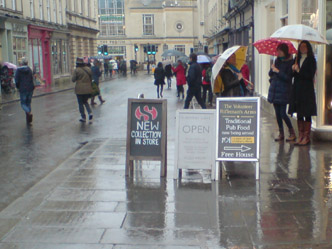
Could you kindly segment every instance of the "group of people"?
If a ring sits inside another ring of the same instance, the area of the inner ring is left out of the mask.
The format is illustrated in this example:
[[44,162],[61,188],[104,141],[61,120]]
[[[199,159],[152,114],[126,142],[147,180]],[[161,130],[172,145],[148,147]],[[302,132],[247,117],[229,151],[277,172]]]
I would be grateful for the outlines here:
[[184,106],[185,109],[189,108],[190,102],[194,96],[202,108],[206,108],[206,99],[211,107],[212,106],[213,96],[213,92],[215,92],[217,96],[231,97],[240,96],[248,96],[248,83],[244,79],[249,79],[249,67],[245,64],[240,71],[235,68],[236,60],[235,53],[229,58],[217,77],[213,89],[212,88],[212,63],[197,64],[197,55],[193,53],[189,58],[190,62],[189,63],[190,66],[186,77],[186,66],[179,60],[176,67],[172,67],[171,65],[166,65],[164,69],[162,62],[159,62],[154,74],[155,78],[154,84],[157,86],[157,98],[162,97],[163,87],[165,84],[165,78],[167,78],[168,88],[171,88],[171,82],[172,72],[176,75],[177,85],[177,96],[184,98],[184,85],[188,84],[188,88],[187,95]]
[[[299,45],[297,55],[295,61],[290,53],[287,44],[281,43],[277,48],[278,55],[269,72],[270,80],[270,84],[268,96],[268,101],[273,104],[279,129],[279,134],[275,141],[283,141],[285,137],[284,133],[283,122],[285,122],[289,130],[289,137],[285,140],[290,142],[295,141],[295,145],[308,145],[310,142],[310,136],[312,120],[312,116],[317,116],[317,111],[314,84],[314,80],[317,68],[316,61],[311,44],[307,41],[302,41]],[[296,142],[296,135],[291,122],[287,114],[287,106],[289,103],[288,114],[292,115],[296,112],[297,116],[297,122],[299,134],[298,140]]]

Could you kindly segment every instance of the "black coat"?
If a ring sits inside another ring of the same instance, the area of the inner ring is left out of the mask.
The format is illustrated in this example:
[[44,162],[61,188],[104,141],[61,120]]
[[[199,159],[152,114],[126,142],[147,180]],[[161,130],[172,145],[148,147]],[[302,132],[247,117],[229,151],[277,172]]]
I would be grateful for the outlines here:
[[165,75],[167,78],[171,78],[172,76],[172,66],[169,64],[165,66]]
[[281,61],[278,57],[275,62],[275,67],[279,69],[279,73],[274,73],[271,68],[269,73],[270,79],[270,84],[268,96],[268,101],[271,103],[276,104],[280,104],[284,105],[289,103],[290,101],[291,92],[292,84],[292,79],[293,75],[292,66],[294,64],[294,60],[293,59]]
[[165,72],[163,68],[161,67],[157,67],[154,72],[154,76],[155,80],[154,84],[157,85],[164,85],[165,83]]
[[292,89],[291,95],[291,99],[288,113],[292,115],[293,113],[297,113],[298,116],[303,117],[316,116],[317,114],[316,100],[314,86],[314,79],[317,67],[316,65],[316,61],[314,57],[307,57],[304,61],[300,69],[299,73],[294,72],[294,83]]
[[32,70],[27,66],[23,66],[16,69],[15,78],[16,86],[20,93],[32,92],[34,90],[33,75]]
[[202,71],[200,65],[195,62],[191,62],[190,65],[190,67],[186,79],[188,83],[189,88],[194,89],[200,89],[202,84]]
[[237,75],[231,70],[227,68],[223,68],[220,72],[220,75],[222,79],[222,81],[224,85],[224,91],[222,92],[222,96],[225,97],[236,97],[243,96],[241,88],[241,85],[244,85],[242,80],[239,81]]

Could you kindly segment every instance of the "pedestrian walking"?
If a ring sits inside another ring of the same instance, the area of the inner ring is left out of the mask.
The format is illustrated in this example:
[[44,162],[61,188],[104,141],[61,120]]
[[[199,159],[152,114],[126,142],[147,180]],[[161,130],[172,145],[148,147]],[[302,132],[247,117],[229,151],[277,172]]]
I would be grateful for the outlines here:
[[201,97],[202,74],[201,68],[199,64],[197,64],[197,56],[195,53],[191,53],[189,58],[190,60],[189,64],[190,64],[187,77],[186,80],[188,83],[188,87],[187,95],[184,106],[184,109],[188,109],[191,101],[194,96],[199,104],[202,108],[202,109],[206,109],[205,103],[203,101]]
[[250,72],[248,65],[246,63],[242,66],[241,71],[241,72],[243,76],[245,88],[244,86],[244,96],[252,96],[252,91],[249,90],[249,88],[253,88],[253,87],[249,85],[248,80],[249,82]]
[[[97,59],[93,62],[93,66],[91,68],[92,74],[92,78],[93,80],[97,85],[99,88],[99,79],[102,74],[101,70],[100,69],[100,65]],[[98,100],[99,98],[100,104],[103,104],[105,101],[102,97],[99,90]],[[94,103],[95,96],[92,96],[91,101],[91,105],[96,105],[95,101]]]
[[299,134],[299,138],[295,144],[298,145],[308,145],[310,142],[310,136],[312,120],[312,116],[317,116],[317,110],[314,86],[314,79],[317,67],[316,62],[311,44],[307,41],[302,41],[299,45],[298,49],[298,53],[296,58],[295,63],[292,68],[294,73],[294,83],[292,88],[291,99],[289,107],[289,114],[294,115],[292,114],[297,113],[297,122]]
[[149,75],[150,73],[150,62],[148,60],[147,67],[147,71]]
[[284,141],[284,136],[283,121],[285,122],[289,130],[289,136],[286,140],[287,142],[296,140],[296,135],[290,120],[286,112],[287,104],[289,104],[292,85],[292,74],[293,76],[292,67],[294,61],[289,53],[288,47],[285,43],[281,43],[277,48],[278,56],[271,68],[269,72],[270,80],[270,85],[268,95],[268,101],[273,104],[279,129],[279,136],[274,141]]
[[212,102],[213,96],[211,84],[212,68],[210,64],[203,64],[204,67],[202,73],[203,80],[202,84],[203,88],[203,96],[202,98],[204,103],[206,103],[206,99],[207,93],[208,91],[208,101],[210,106],[212,106]]
[[91,96],[93,90],[92,89],[92,73],[91,68],[90,68],[84,63],[83,58],[78,57],[76,60],[76,68],[73,73],[72,78],[72,82],[76,82],[75,89],[75,93],[77,97],[77,98],[79,109],[81,116],[80,122],[86,122],[86,117],[85,112],[85,108],[89,116],[89,120],[92,120],[93,118],[92,112],[90,106],[88,102],[88,100]]
[[167,79],[168,90],[169,89],[171,88],[172,76],[173,76],[172,73],[173,75],[172,70],[172,66],[169,64],[168,63],[165,67],[165,75]]
[[221,97],[235,97],[244,96],[244,89],[245,85],[243,80],[243,76],[240,70],[237,69],[235,65],[236,65],[236,55],[234,52],[227,60],[225,64],[219,73],[220,75],[220,79],[222,87],[221,86],[222,91],[220,94]]
[[118,68],[118,63],[119,62],[115,61],[111,64],[113,65],[113,69],[117,75],[118,73],[119,75]]
[[185,69],[183,65],[181,60],[178,60],[178,64],[176,68],[172,67],[173,72],[176,74],[177,88],[177,97],[180,97],[180,94],[182,94],[182,99],[184,99],[184,86],[186,83]]
[[110,78],[112,78],[113,72],[113,63],[111,62],[109,62],[108,67],[109,72],[110,76]]
[[27,124],[31,124],[33,120],[33,116],[31,106],[32,99],[33,93],[35,87],[33,81],[33,74],[31,69],[28,65],[28,60],[24,57],[22,57],[20,63],[20,67],[17,68],[15,75],[16,88],[19,90],[20,96],[20,100],[22,109],[25,111],[26,115],[26,120]]
[[108,61],[106,60],[104,60],[104,76],[105,78],[108,77],[109,65]]
[[154,72],[154,76],[155,80],[154,84],[157,86],[157,98],[163,97],[163,87],[165,84],[165,71],[164,71],[162,62],[159,62],[157,67]]

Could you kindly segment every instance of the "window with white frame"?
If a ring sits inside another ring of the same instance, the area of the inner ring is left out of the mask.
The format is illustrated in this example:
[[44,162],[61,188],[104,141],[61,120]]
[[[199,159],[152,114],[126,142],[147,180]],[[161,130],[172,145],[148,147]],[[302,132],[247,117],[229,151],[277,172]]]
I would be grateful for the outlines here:
[[154,15],[150,14],[143,14],[143,35],[154,35]]
[[44,17],[43,16],[43,0],[39,0],[39,8],[40,14],[40,18],[42,21]]
[[31,18],[35,18],[34,11],[34,0],[30,0],[30,16]]
[[176,50],[185,54],[185,45],[175,45],[174,48],[174,50]]
[[47,21],[50,22],[51,22],[51,18],[50,7],[50,0],[47,0]]
[[15,10],[16,10],[16,0],[12,0],[12,9]]
[[6,1],[4,0],[0,0],[0,7],[1,7],[5,8],[6,6],[5,5]]
[[87,0],[87,13],[88,11],[87,16],[90,17],[91,17],[91,9],[90,0]]
[[84,14],[85,10],[85,1],[83,0],[81,0],[81,14],[83,14],[84,16],[85,12]]
[[63,22],[62,17],[63,19],[62,10],[62,0],[59,0],[59,24],[61,24],[62,26]]
[[57,20],[57,9],[56,0],[53,0],[53,4],[54,16],[54,21],[56,24]]

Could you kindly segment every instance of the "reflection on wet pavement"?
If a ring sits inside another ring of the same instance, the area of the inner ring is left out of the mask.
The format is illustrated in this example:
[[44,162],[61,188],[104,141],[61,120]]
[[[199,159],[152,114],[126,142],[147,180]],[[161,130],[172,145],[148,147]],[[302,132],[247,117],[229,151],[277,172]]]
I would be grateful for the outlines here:
[[[175,131],[169,132],[168,151],[168,178],[160,179],[160,162],[136,162],[134,176],[126,179],[124,175],[125,153],[125,138],[92,139],[62,163],[23,196],[0,213],[0,248],[55,249],[138,249],[162,248],[175,249],[186,248],[190,249],[207,248],[332,248],[332,144],[315,142],[310,147],[296,147],[288,143],[275,143],[272,138],[274,126],[274,118],[262,111],[262,125],[261,180],[255,182],[255,167],[250,163],[230,163],[226,164],[229,181],[224,178],[219,182],[212,182],[209,171],[185,171],[180,181],[173,181]],[[36,136],[27,134],[23,143],[32,143]],[[169,122],[169,129],[174,129],[175,121],[173,117]]]

